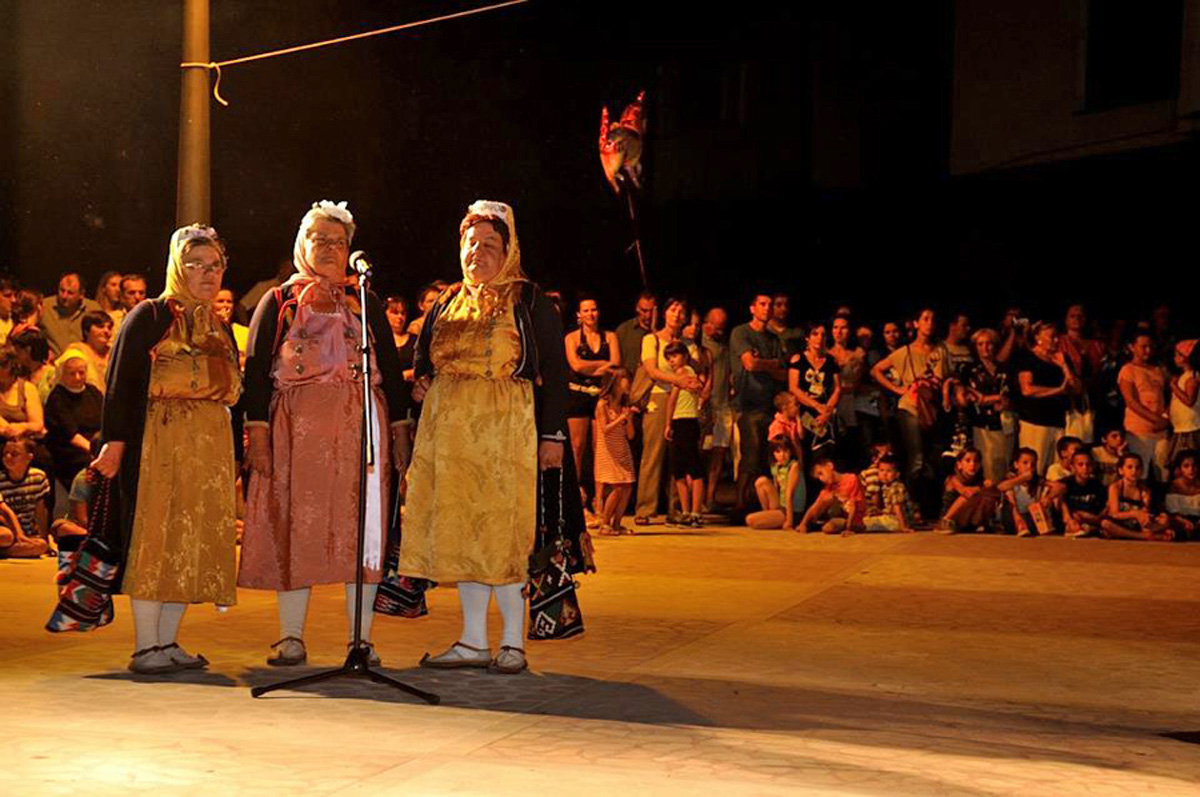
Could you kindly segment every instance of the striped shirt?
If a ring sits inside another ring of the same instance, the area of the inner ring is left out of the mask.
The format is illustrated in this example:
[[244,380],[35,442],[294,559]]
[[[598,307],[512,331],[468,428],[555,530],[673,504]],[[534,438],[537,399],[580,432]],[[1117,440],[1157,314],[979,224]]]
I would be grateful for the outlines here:
[[18,518],[23,532],[29,536],[39,536],[44,532],[36,527],[36,511],[39,504],[51,490],[50,482],[45,472],[35,467],[30,467],[23,479],[18,482],[13,482],[5,469],[0,468],[0,500],[9,505]]

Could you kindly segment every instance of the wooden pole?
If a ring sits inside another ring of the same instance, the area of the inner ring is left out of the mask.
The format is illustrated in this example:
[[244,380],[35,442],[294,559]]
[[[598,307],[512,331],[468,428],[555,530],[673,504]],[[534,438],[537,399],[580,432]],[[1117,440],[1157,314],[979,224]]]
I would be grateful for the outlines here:
[[[177,227],[197,222],[211,224],[209,73],[206,68],[190,67],[181,70],[181,89],[176,218]],[[184,0],[182,62],[207,64],[210,60],[210,47],[209,0]]]

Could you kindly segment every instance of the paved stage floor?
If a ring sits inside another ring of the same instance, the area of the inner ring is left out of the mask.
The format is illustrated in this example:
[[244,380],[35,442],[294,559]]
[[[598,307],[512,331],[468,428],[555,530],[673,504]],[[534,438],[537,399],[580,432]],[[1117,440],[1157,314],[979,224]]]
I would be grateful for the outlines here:
[[[588,631],[577,641],[530,644],[531,673],[509,678],[477,672],[433,673],[414,668],[424,650],[441,650],[458,635],[456,591],[444,588],[431,593],[432,616],[414,621],[377,618],[374,635],[387,672],[444,696],[443,706],[430,707],[366,682],[344,681],[252,700],[247,688],[282,677],[262,662],[278,631],[272,594],[245,591],[229,613],[194,606],[185,619],[181,642],[212,660],[210,672],[147,680],[123,670],[133,645],[128,604],[119,598],[116,624],[93,634],[52,636],[40,629],[52,606],[52,561],[0,561],[0,731],[6,741],[0,772],[2,794],[281,794],[528,795],[532,793],[787,795],[806,794],[1200,794],[1200,746],[1166,736],[1200,732],[1200,545],[918,534],[842,537],[720,528],[686,531],[656,527],[634,538],[598,539],[599,574],[586,577],[581,595]],[[346,626],[340,586],[316,590],[307,632],[312,668],[341,664]],[[491,631],[496,646],[500,619],[493,609]]]

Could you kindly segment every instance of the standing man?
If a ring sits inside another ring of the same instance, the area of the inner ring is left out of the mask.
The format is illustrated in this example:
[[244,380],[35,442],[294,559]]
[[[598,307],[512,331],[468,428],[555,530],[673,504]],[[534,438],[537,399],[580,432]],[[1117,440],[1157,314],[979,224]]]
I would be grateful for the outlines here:
[[971,328],[969,318],[964,312],[954,315],[949,325],[944,343],[948,356],[948,371],[950,376],[961,380],[967,367],[971,365],[974,360],[972,348],[970,344]]
[[63,275],[59,280],[55,303],[44,311],[40,325],[55,356],[61,354],[70,344],[82,342],[83,336],[81,321],[85,313],[92,311],[100,311],[99,305],[93,300],[84,297],[81,280],[78,273],[71,272]]
[[635,316],[621,323],[615,331],[619,343],[621,365],[632,378],[641,362],[642,337],[654,331],[657,309],[657,300],[653,293],[644,290],[638,297],[635,306]]
[[147,284],[144,276],[137,273],[124,275],[121,284],[121,303],[126,314],[146,299]]
[[731,405],[731,369],[729,348],[726,338],[728,314],[722,307],[714,307],[705,315],[702,325],[701,344],[709,362],[711,385],[710,403],[712,426],[703,437],[702,448],[708,455],[708,480],[706,484],[706,507],[711,510],[715,503],[715,492],[733,436],[733,413]]
[[733,329],[729,343],[733,396],[732,405],[739,437],[740,460],[738,466],[736,508],[744,511],[754,479],[767,472],[767,433],[774,410],[774,396],[786,386],[786,375],[781,340],[767,327],[773,316],[771,295],[761,292],[754,295],[749,306],[751,321]]
[[767,326],[768,330],[780,340],[782,347],[782,361],[786,363],[792,354],[796,353],[803,347],[799,342],[802,333],[799,328],[788,326],[790,311],[790,297],[785,293],[777,292],[771,297],[770,316]]

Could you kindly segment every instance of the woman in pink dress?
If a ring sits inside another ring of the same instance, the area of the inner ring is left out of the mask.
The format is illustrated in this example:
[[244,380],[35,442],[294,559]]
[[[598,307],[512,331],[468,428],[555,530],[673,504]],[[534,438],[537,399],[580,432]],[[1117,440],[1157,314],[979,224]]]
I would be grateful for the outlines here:
[[[246,424],[249,435],[249,482],[239,586],[277,590],[281,635],[268,662],[274,666],[303,664],[307,658],[303,635],[311,587],[316,584],[345,583],[348,625],[353,626],[356,561],[362,428],[361,309],[356,290],[346,279],[349,246],[356,226],[344,203],[320,202],[303,217],[295,242],[293,258],[297,272],[283,286],[262,296],[251,323],[246,366]],[[363,604],[362,639],[369,643],[375,596],[382,569],[390,478],[389,457],[393,455],[402,474],[409,450],[408,399],[392,334],[380,301],[368,292],[366,314],[375,360],[370,369],[377,413],[371,433],[376,443],[376,464],[367,470],[366,533],[362,563],[366,588]],[[380,662],[372,647],[370,663]]]

